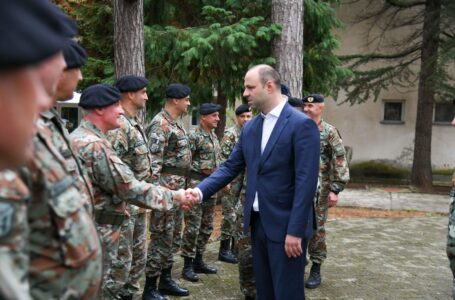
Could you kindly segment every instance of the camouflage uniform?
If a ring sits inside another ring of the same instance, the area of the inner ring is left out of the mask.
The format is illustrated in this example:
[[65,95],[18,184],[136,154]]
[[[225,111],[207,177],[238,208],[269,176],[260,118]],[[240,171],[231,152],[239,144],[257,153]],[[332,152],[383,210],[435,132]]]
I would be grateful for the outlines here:
[[349,180],[349,173],[348,164],[345,155],[345,150],[343,146],[342,141],[337,129],[333,126],[322,120],[319,125],[320,137],[320,161],[319,182],[320,186],[318,191],[319,195],[316,205],[316,213],[318,229],[314,234],[312,239],[310,240],[308,249],[311,261],[321,265],[327,256],[327,251],[325,238],[326,234],[324,226],[328,215],[328,204],[327,197],[331,191],[338,193],[342,191]]
[[448,228],[447,245],[446,249],[448,258],[449,258],[450,266],[453,276],[454,280],[453,285],[453,297],[455,300],[455,171],[452,176],[452,180],[453,186],[450,195],[451,199],[450,203],[449,218]]
[[[139,280],[144,272],[147,259],[147,234],[148,212],[143,208],[128,204],[127,211],[131,216],[122,226],[120,235],[118,255],[118,262],[114,264],[122,267],[112,270],[116,279],[116,283],[121,291],[120,294],[124,296],[133,295],[140,290]],[[129,115],[125,109],[125,115],[120,117],[120,128],[109,131],[107,137],[117,154],[130,168],[133,172],[136,179],[140,181],[145,180],[150,182],[151,176],[151,157],[148,148],[145,134],[137,118]]]
[[122,267],[117,259],[121,226],[126,222],[129,216],[126,210],[126,202],[145,208],[168,210],[173,207],[173,192],[136,179],[133,173],[125,163],[118,157],[104,134],[90,121],[83,119],[78,127],[71,135],[72,144],[80,156],[88,173],[89,177],[93,184],[94,192],[94,213],[96,224],[103,246],[103,289],[104,297],[114,299],[119,296],[118,286],[110,268],[117,270]]
[[[185,187],[186,179],[184,175],[190,169],[191,163],[191,150],[187,134],[180,120],[173,120],[169,113],[164,109],[155,116],[147,128],[147,135],[149,139],[149,147],[152,154],[152,158],[153,182],[173,190],[177,190]],[[173,256],[180,249],[183,218],[183,211],[174,209],[167,212],[152,211],[150,228],[151,236],[151,242],[149,248],[146,275],[152,277],[161,275],[161,270],[171,268],[174,262]]]
[[253,267],[253,262],[251,240],[251,236],[249,231],[246,235],[243,231],[243,226],[244,206],[246,195],[246,178],[244,178],[243,185],[240,192],[240,204],[237,208],[237,213],[238,217],[236,221],[236,228],[235,237],[237,240],[239,277],[240,289],[243,294],[250,297],[254,299],[256,295],[256,290],[254,274]]
[[29,235],[29,230],[27,220],[27,205],[30,195],[28,189],[18,176],[16,172],[9,170],[5,170],[0,173],[0,263],[1,267],[0,276],[0,295],[7,299],[31,299],[30,295],[28,278],[29,260],[27,249],[27,242]]
[[[197,252],[203,255],[207,243],[213,230],[213,223],[215,212],[216,198],[211,198],[190,210],[184,213],[185,226],[183,235],[182,256],[186,257],[195,258]],[[189,177],[190,179],[188,185],[189,188],[195,187],[198,183],[215,171],[221,161],[221,151],[218,139],[213,131],[208,134],[203,128],[199,127],[189,134],[192,156],[191,171]]]
[[[243,172],[231,182],[229,191],[224,191],[221,199],[222,207],[222,213],[223,217],[221,227],[221,240],[227,240],[233,237],[236,230],[237,211],[239,204],[239,198],[243,183],[244,174]],[[237,124],[227,129],[226,128],[221,144],[221,152],[223,161],[226,161],[229,157],[240,135],[242,128]]]
[[98,299],[102,275],[102,257],[100,241],[91,214],[91,195],[81,175],[78,163],[66,139],[67,134],[58,118],[54,118],[51,114],[45,114],[38,122],[38,134],[33,138],[34,157],[21,172],[24,181],[29,187],[31,196],[27,209],[28,224],[30,231],[28,242],[30,264],[29,279],[31,296],[35,299],[73,298],[84,299]]

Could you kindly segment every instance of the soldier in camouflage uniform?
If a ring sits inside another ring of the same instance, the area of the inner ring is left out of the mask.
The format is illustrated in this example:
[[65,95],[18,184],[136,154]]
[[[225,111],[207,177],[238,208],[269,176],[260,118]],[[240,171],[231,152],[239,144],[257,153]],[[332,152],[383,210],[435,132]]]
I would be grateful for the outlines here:
[[328,214],[328,208],[336,206],[338,199],[338,194],[342,191],[349,180],[349,174],[348,163],[345,154],[345,150],[340,136],[336,128],[322,120],[322,114],[325,106],[323,97],[318,94],[313,94],[303,99],[304,105],[304,112],[315,121],[318,125],[320,133],[320,154],[319,189],[318,191],[319,195],[316,204],[316,215],[318,228],[309,243],[308,251],[312,265],[309,278],[304,285],[308,288],[315,288],[321,284],[320,266],[327,256],[325,224]]
[[[31,140],[36,131],[35,122],[40,112],[49,109],[51,104],[49,96],[45,94],[47,86],[40,75],[50,75],[45,69],[57,67],[55,71],[56,76],[48,76],[48,83],[56,85],[64,63],[63,56],[61,52],[66,42],[66,36],[75,32],[67,32],[68,25],[75,25],[60,12],[55,10],[55,6],[46,1],[27,1],[3,1],[0,5],[0,27],[9,29],[0,36],[0,88],[0,100],[2,108],[0,112],[0,263],[0,299],[32,299],[30,295],[28,278],[29,264],[28,245],[29,229],[27,221],[27,207],[30,196],[30,192],[24,183],[19,177],[15,168],[24,163],[27,157],[32,154]],[[6,169],[11,167],[14,171]],[[15,42],[11,43],[13,37]]]
[[[180,119],[190,104],[189,95],[191,91],[188,86],[177,83],[173,83],[165,88],[166,103],[162,111],[155,116],[147,128],[147,135],[149,139],[149,146],[152,156],[153,182],[172,190],[178,190],[186,187],[186,177],[191,165],[191,150],[187,134]],[[189,290],[180,287],[172,278],[171,273],[174,261],[174,256],[180,248],[181,235],[183,220],[183,215],[182,211],[174,209],[166,212],[152,211],[150,228],[151,236],[147,261],[146,278],[146,287],[143,294],[143,299],[165,299],[162,295],[189,296]],[[160,276],[159,291],[157,289],[157,280]]]
[[[149,83],[146,78],[137,76],[129,75],[120,78],[115,85],[122,93],[122,97],[120,103],[125,113],[120,118],[120,127],[116,129],[109,131],[107,137],[120,159],[128,165],[133,172],[136,180],[151,182],[151,156],[148,149],[146,136],[139,119],[138,114],[141,109],[145,109],[147,98],[146,87]],[[117,261],[113,266],[119,266],[120,268],[112,270],[115,278],[115,283],[120,291],[120,296],[124,299],[131,299],[140,289],[139,279],[143,275],[147,258],[147,237],[148,213],[144,208],[140,208],[129,203],[127,207],[127,213],[131,216],[124,223],[121,228]]]
[[244,233],[243,228],[243,222],[244,206],[246,194],[246,177],[245,175],[240,193],[240,204],[237,208],[236,233],[238,256],[238,262],[240,290],[244,295],[246,300],[254,300],[256,297],[256,289],[253,266],[253,262],[251,240],[251,234],[249,230],[248,233]]
[[[231,182],[223,193],[221,200],[222,206],[222,213],[223,217],[221,227],[220,247],[219,251],[218,260],[230,263],[237,263],[237,259],[232,251],[235,247],[235,240],[234,236],[236,229],[237,210],[239,205],[240,192],[243,184],[244,174],[240,174]],[[240,135],[242,129],[245,123],[252,118],[251,108],[247,104],[243,104],[235,109],[236,119],[236,124],[233,126],[225,130],[223,138],[221,142],[221,150],[223,161],[228,159]]]
[[[215,212],[216,199],[212,197],[198,205],[192,210],[184,214],[185,226],[183,236],[182,255],[184,258],[184,267],[182,271],[182,275],[184,279],[194,282],[199,280],[197,273],[214,274],[218,271],[216,268],[206,265],[203,260],[203,255],[209,238],[213,230],[213,223]],[[189,136],[192,154],[192,161],[188,187],[190,188],[194,187],[201,181],[215,171],[218,167],[221,161],[221,151],[218,139],[213,130],[218,126],[220,105],[209,103],[204,103],[199,107],[200,121],[200,126],[192,132]]]
[[107,131],[120,127],[119,117],[124,113],[118,102],[121,97],[120,91],[115,87],[104,84],[98,84],[89,87],[82,92],[79,105],[85,110],[85,116],[78,127],[71,135],[72,146],[81,158],[93,185],[94,195],[94,215],[96,224],[103,246],[103,298],[108,299],[118,299],[120,291],[111,267],[115,270],[119,269],[118,251],[120,231],[123,224],[128,220],[127,203],[131,203],[143,208],[167,210],[180,203],[184,207],[190,203],[186,201],[183,191],[171,191],[143,181],[138,181],[128,166],[116,154],[106,137]]
[[[453,280],[452,295],[454,300],[455,300],[455,171],[452,176],[452,189],[450,195],[449,221],[448,225],[447,248],[446,249],[448,258],[450,263],[450,267],[453,275]],[[451,124],[455,127],[455,117],[454,117]],[[455,107],[455,96],[452,101]]]

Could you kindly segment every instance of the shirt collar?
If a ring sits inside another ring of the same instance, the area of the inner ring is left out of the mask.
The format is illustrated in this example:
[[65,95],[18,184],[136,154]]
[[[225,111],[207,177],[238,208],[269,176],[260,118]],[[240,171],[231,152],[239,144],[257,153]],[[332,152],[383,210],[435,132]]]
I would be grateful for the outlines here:
[[272,117],[279,118],[280,115],[287,101],[283,98],[279,104],[274,108],[266,115],[265,115],[262,113],[261,112],[262,117],[266,119]]

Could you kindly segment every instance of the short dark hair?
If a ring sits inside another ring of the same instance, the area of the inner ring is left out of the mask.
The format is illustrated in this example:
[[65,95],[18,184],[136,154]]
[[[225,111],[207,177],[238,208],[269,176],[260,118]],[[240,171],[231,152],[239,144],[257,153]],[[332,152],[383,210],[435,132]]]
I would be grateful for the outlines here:
[[266,82],[270,80],[275,84],[277,88],[281,88],[281,81],[279,73],[272,67],[268,65],[264,64],[260,64],[262,65],[257,65],[250,69],[251,70],[256,68],[258,69],[259,79],[262,85],[265,86]]

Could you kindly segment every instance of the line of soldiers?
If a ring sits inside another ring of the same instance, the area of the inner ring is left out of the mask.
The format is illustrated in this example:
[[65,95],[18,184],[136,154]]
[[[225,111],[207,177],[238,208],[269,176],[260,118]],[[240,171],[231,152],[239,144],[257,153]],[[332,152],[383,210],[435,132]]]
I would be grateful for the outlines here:
[[[80,299],[131,299],[140,289],[138,281],[145,270],[146,278],[142,299],[165,299],[163,295],[188,296],[190,291],[179,286],[172,278],[173,257],[181,248],[184,261],[182,277],[190,281],[198,281],[198,273],[213,274],[218,271],[204,262],[203,257],[207,242],[213,230],[215,198],[195,206],[185,195],[183,189],[194,186],[213,172],[230,154],[244,124],[252,116],[249,107],[243,104],[236,109],[237,125],[227,129],[221,145],[213,131],[219,123],[219,105],[208,103],[199,106],[200,126],[188,135],[180,120],[190,104],[189,97],[191,89],[179,83],[169,85],[165,92],[166,102],[163,109],[144,130],[138,118],[139,111],[146,106],[148,80],[139,76],[123,76],[113,86],[105,84],[92,85],[83,91],[79,105],[85,113],[79,127],[69,135],[59,114],[53,107],[57,101],[69,100],[82,77],[80,69],[87,60],[86,52],[74,41],[77,25],[47,0],[20,0],[0,3],[0,21],[3,28],[10,28],[0,46],[0,100],[3,106],[1,131],[0,210],[0,298],[11,299]],[[224,216],[219,256],[220,260],[236,264],[238,254],[241,289],[247,299],[255,298],[250,239],[241,234],[241,229],[245,184],[241,175],[225,189],[222,202]],[[332,158],[325,164],[344,169],[341,139],[325,153]],[[347,179],[338,179],[329,184],[328,201],[333,203],[336,194],[342,190]],[[327,216],[325,196],[318,202],[321,206],[321,228]],[[331,147],[333,127],[320,131],[327,134]],[[147,250],[147,229],[151,231],[151,242]],[[322,259],[313,261],[313,266],[321,265]],[[339,176],[345,178],[348,173],[344,170]]]
[[[86,53],[73,39],[77,32],[77,25],[48,0],[20,0],[0,2],[0,27],[6,29],[0,48],[0,100],[2,104],[1,149],[0,196],[0,299],[118,299],[123,297],[119,292],[134,282],[134,277],[122,284],[117,280],[117,272],[125,270],[120,265],[123,255],[120,241],[126,224],[136,220],[127,209],[128,205],[164,211],[180,206],[185,210],[194,204],[186,198],[183,190],[175,191],[146,182],[119,157],[106,135],[109,130],[119,128],[123,111],[119,103],[124,94],[118,88],[103,84],[92,86],[83,91],[79,105],[84,109],[84,118],[79,127],[69,136],[62,120],[53,106],[59,101],[69,100],[82,76],[79,68],[86,62]],[[130,252],[129,245],[123,249]],[[138,84],[133,79],[130,84]]]

